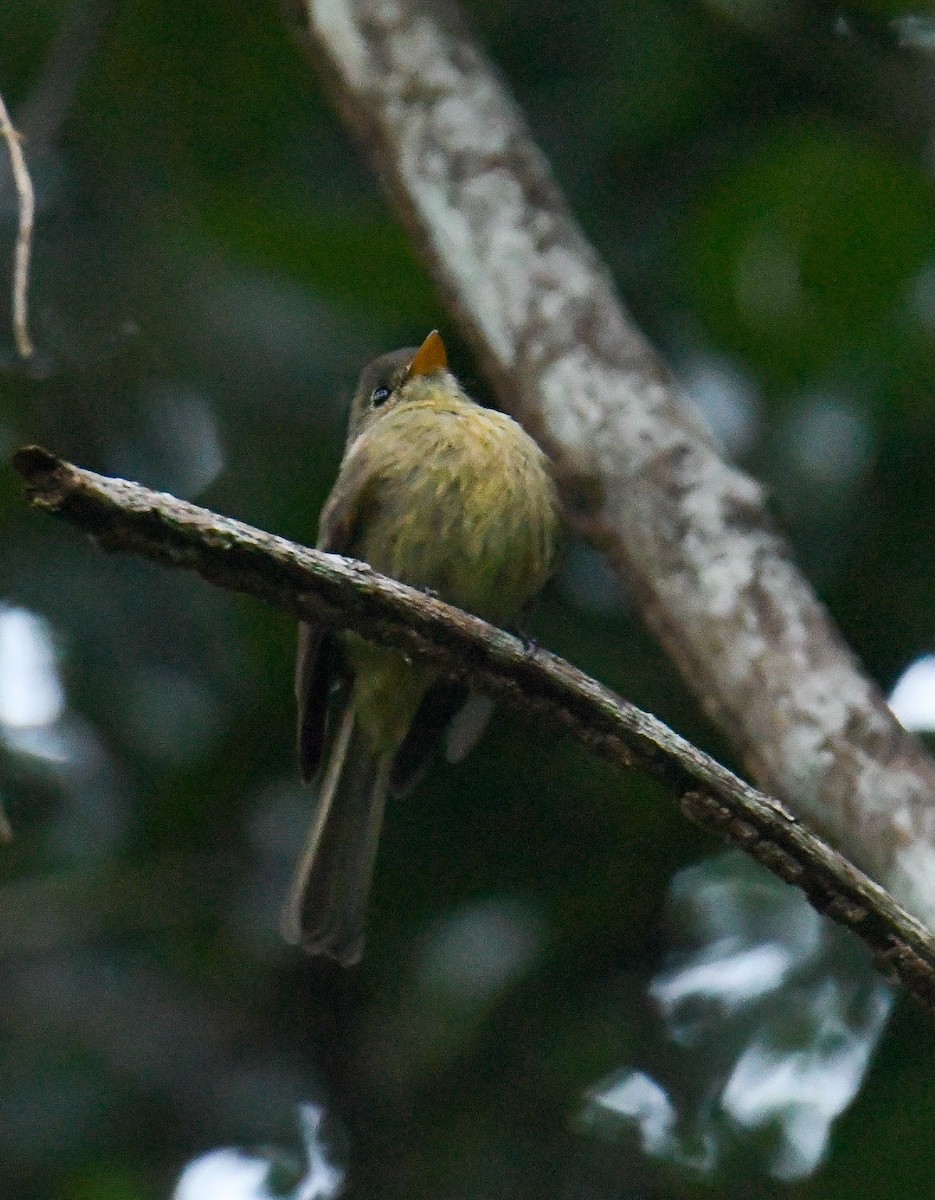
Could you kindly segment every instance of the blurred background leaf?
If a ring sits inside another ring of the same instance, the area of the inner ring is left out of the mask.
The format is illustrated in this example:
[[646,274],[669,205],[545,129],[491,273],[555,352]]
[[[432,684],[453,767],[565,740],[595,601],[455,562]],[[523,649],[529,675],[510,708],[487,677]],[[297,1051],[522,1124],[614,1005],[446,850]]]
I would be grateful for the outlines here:
[[[747,866],[722,859],[652,782],[610,771],[504,712],[479,750],[459,768],[442,768],[387,816],[367,958],[357,974],[303,959],[279,941],[275,922],[313,798],[298,786],[292,760],[292,624],[281,615],[141,562],[111,557],[26,509],[11,471],[0,472],[0,792],[18,835],[0,854],[0,1186],[3,1200],[247,1196],[329,1194],[345,1170],[349,1194],[370,1197],[517,1197],[926,1195],[933,1168],[933,1031],[923,1013],[890,1003],[861,956]],[[511,83],[573,204],[647,332],[664,349],[730,453],[762,479],[806,569],[871,671],[890,688],[914,662],[912,723],[935,726],[932,673],[918,665],[934,647],[935,231],[931,153],[935,101],[932,12],[909,4],[741,0],[635,0],[631,3],[499,0],[468,6],[476,32]],[[24,366],[0,332],[0,449],[38,440],[90,467],[131,476],[302,541],[311,539],[341,451],[345,404],[364,360],[442,328],[458,371],[482,397],[486,388],[372,178],[288,37],[277,5],[234,0],[9,0],[0,7],[0,86],[16,117],[39,105],[51,136],[27,143],[39,201],[31,318],[38,359]],[[730,762],[728,750],[641,627],[630,600],[592,550],[576,544],[535,617],[535,636]],[[73,103],[48,66],[63,29],[81,45],[96,27]],[[0,275],[8,274],[16,210],[0,169]],[[10,327],[0,288],[0,331]]]

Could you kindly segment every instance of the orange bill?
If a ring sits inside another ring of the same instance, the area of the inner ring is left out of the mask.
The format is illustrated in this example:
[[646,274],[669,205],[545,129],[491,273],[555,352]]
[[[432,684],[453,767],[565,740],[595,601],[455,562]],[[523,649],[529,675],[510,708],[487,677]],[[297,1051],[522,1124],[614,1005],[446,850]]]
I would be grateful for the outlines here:
[[437,330],[433,330],[426,338],[416,353],[408,369],[408,376],[420,376],[429,375],[447,369],[447,359],[445,347],[441,337]]

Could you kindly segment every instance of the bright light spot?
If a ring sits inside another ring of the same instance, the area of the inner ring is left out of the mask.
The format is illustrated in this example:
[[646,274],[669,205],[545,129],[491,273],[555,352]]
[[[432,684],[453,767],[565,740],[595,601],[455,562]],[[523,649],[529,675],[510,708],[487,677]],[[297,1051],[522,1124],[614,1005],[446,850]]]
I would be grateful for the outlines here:
[[61,716],[65,703],[64,692],[59,679],[51,629],[44,619],[28,610],[17,608],[1,608],[0,613],[0,724],[12,730],[51,724]]
[[419,973],[422,986],[446,991],[469,1003],[480,1003],[494,995],[526,972],[541,950],[543,933],[538,915],[527,906],[515,900],[496,899],[478,903],[461,909],[440,922],[427,942]]
[[266,1160],[254,1157],[235,1149],[221,1149],[203,1155],[188,1165],[178,1180],[172,1200],[275,1200],[266,1186],[270,1165]]
[[343,1191],[344,1171],[328,1161],[325,1155],[321,1135],[321,1127],[325,1113],[321,1107],[313,1104],[300,1105],[300,1124],[306,1149],[308,1166],[307,1172],[295,1192],[295,1200],[331,1200]]
[[33,758],[40,759],[59,767],[74,763],[85,747],[80,737],[76,737],[74,726],[66,721],[42,726],[36,725],[16,727],[7,725],[4,730],[4,742],[13,751]]
[[767,1130],[769,1136],[756,1142],[763,1172],[790,1181],[811,1175],[826,1155],[833,1123],[858,1093],[892,1005],[892,991],[876,976],[863,949],[815,913],[801,893],[775,879],[737,853],[728,853],[678,873],[671,885],[671,926],[679,931],[675,962],[649,985],[664,1018],[653,1060],[662,1064],[657,1081],[630,1063],[585,1093],[584,1119],[605,1135],[638,1133],[645,1152],[700,1175],[717,1169],[749,1142],[751,1131]]
[[325,1156],[320,1134],[324,1111],[315,1104],[299,1105],[299,1120],[307,1157],[307,1169],[299,1182],[287,1193],[271,1191],[269,1185],[272,1164],[269,1158],[248,1153],[236,1148],[224,1148],[202,1155],[187,1166],[178,1180],[171,1200],[334,1200],[343,1189],[344,1171],[330,1163]]
[[617,1115],[631,1120],[637,1126],[643,1151],[657,1157],[667,1152],[671,1142],[676,1120],[676,1112],[664,1090],[652,1079],[641,1071],[625,1072],[617,1081],[602,1088],[595,1089],[589,1097],[590,1103],[612,1111]]
[[742,946],[756,947],[764,943],[782,945],[798,967],[822,952],[822,925],[818,915],[799,894],[741,856],[729,852],[678,871],[670,885],[671,903],[678,916],[679,927],[686,929],[688,938],[697,945],[695,953],[689,953],[682,969],[689,969],[700,961],[708,961],[717,946],[722,953],[736,954]]
[[445,754],[448,762],[459,763],[469,754],[485,731],[494,707],[493,699],[486,695],[475,693],[470,695],[466,701],[451,720],[445,738]]
[[186,495],[196,495],[210,485],[224,469],[225,459],[218,424],[208,399],[196,392],[157,390],[148,403],[152,427],[164,431],[163,436],[170,441],[176,455],[176,469],[179,474],[179,492]]
[[855,406],[841,396],[817,395],[804,399],[792,422],[789,434],[790,448],[804,474],[822,485],[845,485],[859,475],[866,467],[871,449],[871,438],[867,423]]
[[110,470],[114,473],[147,480],[152,486],[164,488],[177,495],[188,497],[196,496],[213,482],[224,468],[225,458],[218,425],[208,397],[184,385],[163,384],[155,386],[142,398],[140,426],[122,434],[111,452]]
[[935,22],[930,15],[906,13],[893,19],[891,24],[897,34],[897,45],[902,48],[909,48],[921,51],[928,52],[935,50]]
[[729,452],[735,455],[741,454],[750,448],[758,436],[760,424],[760,404],[751,384],[729,362],[706,358],[689,364],[680,371],[692,398],[713,433]]
[[717,1002],[726,1013],[778,987],[795,963],[788,951],[775,943],[767,943],[746,948],[735,945],[732,953],[723,945],[713,946],[709,957],[684,969],[657,977],[650,986],[650,994],[671,1018],[677,1006],[689,999],[698,998]]
[[813,1033],[806,1048],[797,1051],[773,1042],[770,1034],[760,1034],[739,1058],[720,1098],[724,1110],[747,1129],[775,1125],[782,1133],[782,1141],[771,1172],[782,1179],[799,1179],[811,1173],[823,1159],[833,1120],[851,1103],[863,1080],[871,1054],[891,1008],[892,996],[880,983],[873,990],[861,1020],[848,1019],[846,1000],[835,980],[830,979],[805,998]]
[[926,655],[912,663],[899,678],[889,698],[889,706],[896,718],[907,730],[915,732],[935,732],[935,655]]
[[935,895],[932,890],[935,877],[935,848],[928,841],[914,840],[897,850],[894,861],[882,881],[888,889],[911,913],[919,918],[931,929],[935,929]]

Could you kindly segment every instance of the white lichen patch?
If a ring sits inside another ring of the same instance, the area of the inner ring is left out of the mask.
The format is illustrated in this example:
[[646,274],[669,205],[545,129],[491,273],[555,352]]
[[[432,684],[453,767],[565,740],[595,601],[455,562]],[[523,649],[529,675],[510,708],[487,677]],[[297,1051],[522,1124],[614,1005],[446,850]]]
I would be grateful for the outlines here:
[[325,44],[332,59],[351,87],[357,88],[365,84],[369,68],[370,52],[366,41],[361,34],[351,9],[345,0],[305,0],[310,17],[310,22],[320,40]]
[[[657,427],[648,417],[643,408],[633,403],[632,388],[635,381],[631,373],[613,369],[596,362],[586,347],[577,346],[554,361],[540,376],[539,391],[542,412],[552,436],[575,458],[608,459],[616,453],[618,471],[620,455],[630,451],[624,466],[638,472],[640,465],[633,453],[640,441],[639,432],[633,425],[644,425],[647,434],[658,432]],[[627,439],[623,441],[616,427],[626,412],[632,416]],[[654,445],[647,448],[646,461],[659,450]],[[531,336],[529,350],[534,356],[536,349]]]
[[532,266],[532,272],[539,286],[548,289],[553,289],[561,293],[563,300],[567,302],[592,296],[596,286],[601,282],[587,261],[583,259],[577,248],[566,244],[557,243],[538,250],[537,260]]
[[880,881],[907,909],[935,933],[935,846],[930,839],[916,842],[897,853],[891,868]]
[[795,710],[801,716],[811,720],[830,736],[842,736],[851,723],[855,713],[863,713],[872,705],[871,684],[857,672],[847,660],[834,660],[824,664],[813,663],[811,669],[798,680],[792,698]]
[[473,81],[467,80],[451,58],[449,42],[440,34],[437,24],[416,6],[408,5],[410,21],[399,33],[383,38],[381,46],[394,55],[394,65],[400,77],[412,82],[417,95],[425,95],[432,92],[463,92]]
[[835,755],[824,731],[814,724],[793,719],[785,728],[781,736],[760,744],[764,754],[764,760],[771,764],[771,773],[777,781],[781,794],[790,804],[798,816],[820,818],[826,824],[830,818],[824,800],[824,781],[835,764]]
[[899,738],[873,686],[863,677],[764,520],[761,488],[719,457],[690,407],[680,407],[678,394],[628,318],[592,248],[548,196],[539,201],[544,176],[515,106],[477,52],[453,38],[424,11],[397,0],[365,0],[355,8],[342,0],[306,0],[312,31],[327,50],[351,97],[374,120],[407,210],[414,213],[439,274],[487,345],[488,353],[506,369],[523,368],[516,386],[537,393],[541,418],[564,471],[579,471],[607,503],[601,522],[620,537],[620,558],[642,574],[654,621],[684,664],[701,664],[694,681],[704,702],[723,716],[762,778],[801,814],[813,814],[859,863],[890,866],[885,880],[905,903],[935,926],[935,832],[925,766]]
[[479,121],[476,104],[477,96],[469,96],[467,102],[458,94],[449,94],[432,107],[431,128],[449,155],[468,154],[487,159],[502,154],[506,150],[508,130],[504,123],[493,120]]
[[[897,842],[914,840],[923,832],[920,828],[920,816],[927,812],[926,797],[920,795],[918,776],[908,769],[902,769],[862,756],[854,783],[854,807],[868,823],[872,818],[883,817],[886,825],[893,830],[893,852]],[[935,877],[932,882],[935,889]]]
[[[760,624],[754,611],[744,609],[739,603],[741,595],[753,582],[756,575],[755,558],[752,553],[737,553],[738,549],[751,550],[750,546],[734,547],[707,556],[702,561],[701,552],[707,548],[707,541],[696,537],[694,531],[690,531],[686,539],[688,552],[692,553],[691,542],[698,540],[699,546],[692,556],[698,568],[695,573],[699,600],[713,617],[726,619],[743,614],[742,625],[746,632],[753,635],[743,641],[743,657],[747,662],[762,655],[767,646],[760,632]],[[735,645],[735,651],[741,648]]]

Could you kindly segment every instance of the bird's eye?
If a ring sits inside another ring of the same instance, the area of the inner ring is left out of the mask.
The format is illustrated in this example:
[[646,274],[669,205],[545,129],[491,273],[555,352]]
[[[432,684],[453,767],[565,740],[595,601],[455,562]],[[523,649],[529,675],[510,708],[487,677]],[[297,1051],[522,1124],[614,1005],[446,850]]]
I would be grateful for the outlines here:
[[391,388],[382,386],[375,389],[371,396],[371,401],[374,407],[382,405],[391,396]]

